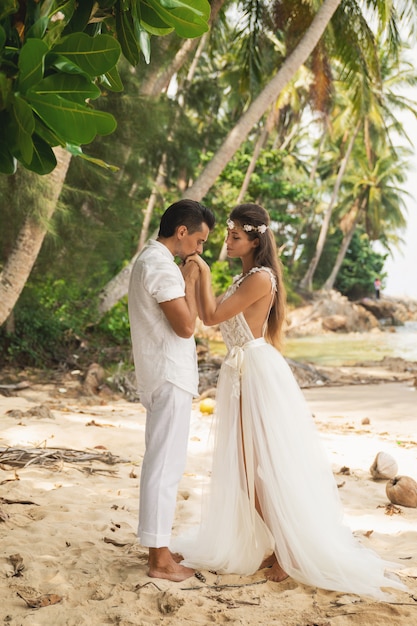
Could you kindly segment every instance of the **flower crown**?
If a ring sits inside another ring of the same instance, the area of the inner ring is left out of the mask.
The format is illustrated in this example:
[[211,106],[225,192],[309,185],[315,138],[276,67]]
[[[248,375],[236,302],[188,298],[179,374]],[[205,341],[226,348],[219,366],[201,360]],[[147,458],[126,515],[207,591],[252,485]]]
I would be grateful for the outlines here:
[[[268,228],[267,224],[262,224],[258,226],[256,226],[248,224],[245,224],[240,227],[245,231],[248,232],[254,231],[259,233],[264,234]],[[228,229],[238,228],[233,220],[229,219],[226,221]]]

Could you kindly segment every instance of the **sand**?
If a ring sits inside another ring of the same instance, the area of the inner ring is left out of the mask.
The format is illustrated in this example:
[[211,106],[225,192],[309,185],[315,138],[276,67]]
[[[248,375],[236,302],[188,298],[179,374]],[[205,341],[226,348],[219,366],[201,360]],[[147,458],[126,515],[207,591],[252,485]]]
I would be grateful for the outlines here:
[[[408,381],[388,383],[304,389],[333,468],[346,513],[346,522],[362,542],[387,558],[405,566],[400,575],[409,592],[393,592],[393,601],[387,604],[363,597],[308,587],[290,579],[279,584],[266,581],[264,569],[252,576],[218,575],[204,571],[205,583],[194,577],[180,584],[147,577],[147,552],[136,541],[139,480],[144,447],[145,412],[142,406],[117,397],[78,397],[70,389],[54,385],[32,386],[7,397],[0,395],[1,438],[0,479],[0,622],[14,626],[102,626],[108,624],[132,626],[196,624],[315,626],[393,626],[417,624],[417,508],[389,507],[384,481],[373,481],[368,470],[377,452],[384,450],[395,457],[400,473],[417,479],[417,391]],[[194,403],[187,469],[180,485],[174,533],[197,521],[202,485],[208,478],[210,458],[206,443],[212,417],[200,412],[198,402]],[[5,462],[5,448],[21,448],[21,463],[32,461],[27,467],[17,466],[18,460]],[[65,449],[53,459],[49,455],[52,449]],[[39,448],[45,448],[42,464],[40,456]]]

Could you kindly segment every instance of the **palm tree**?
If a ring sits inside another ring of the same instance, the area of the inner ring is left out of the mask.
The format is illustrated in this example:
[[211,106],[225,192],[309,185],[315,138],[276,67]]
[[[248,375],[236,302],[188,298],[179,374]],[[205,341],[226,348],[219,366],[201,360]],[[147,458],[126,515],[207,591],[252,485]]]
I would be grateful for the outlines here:
[[[353,78],[350,74],[348,84],[343,80],[334,83],[342,100],[335,99],[334,126],[339,126],[339,134],[350,138],[346,151],[340,155],[340,165],[329,203],[323,218],[315,251],[307,270],[300,283],[300,288],[311,291],[315,272],[323,251],[333,212],[353,148],[358,139],[363,142],[369,165],[372,169],[373,149],[370,139],[373,128],[383,134],[388,134],[387,125],[404,135],[406,131],[396,119],[398,110],[409,109],[417,116],[417,109],[414,104],[398,94],[398,86],[417,84],[417,74],[410,64],[405,62],[398,53],[390,56],[387,51],[389,46],[385,39],[381,39],[378,46],[379,56],[380,79],[376,84],[369,81],[360,71]],[[344,70],[337,67],[339,74],[343,77]],[[362,127],[363,132],[359,133]]]
[[[404,198],[406,194],[405,190],[400,186],[405,182],[407,166],[405,156],[409,156],[408,152],[400,148],[393,150],[391,146],[385,145],[380,150],[371,167],[363,151],[362,158],[356,158],[350,173],[346,180],[346,194],[342,204],[342,215],[340,222],[340,227],[343,233],[343,239],[331,273],[323,285],[323,289],[328,290],[332,289],[358,223],[362,225],[371,240],[379,240],[383,243],[388,241],[391,233],[404,227],[406,223],[404,215],[402,210],[405,206]],[[347,211],[343,207],[349,207]]]
[[188,198],[196,200],[201,200],[247,137],[252,128],[259,122],[265,113],[277,98],[282,89],[289,83],[300,66],[305,62],[316,46],[339,5],[342,0],[325,0],[296,47],[284,62],[278,71],[262,90],[229,133],[222,145],[194,183],[183,195]]
[[6,321],[25,285],[42,245],[48,226],[48,222],[56,207],[60,191],[66,176],[71,156],[69,152],[57,146],[54,150],[57,161],[57,167],[49,174],[43,177],[42,211],[41,215],[30,214],[25,220],[12,250],[0,274],[0,324]]

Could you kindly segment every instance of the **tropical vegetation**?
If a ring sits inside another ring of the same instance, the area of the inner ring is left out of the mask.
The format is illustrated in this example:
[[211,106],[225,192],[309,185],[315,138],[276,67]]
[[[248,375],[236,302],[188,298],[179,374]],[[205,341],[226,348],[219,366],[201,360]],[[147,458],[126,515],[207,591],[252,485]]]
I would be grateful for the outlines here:
[[155,233],[162,210],[179,197],[197,198],[214,209],[218,222],[205,251],[217,290],[226,287],[237,267],[226,259],[223,246],[226,214],[237,201],[259,202],[268,209],[283,262],[290,303],[296,303],[318,289],[336,289],[353,299],[371,294],[375,275],[384,276],[384,259],[399,241],[406,222],[406,178],[411,144],[400,118],[405,109],[417,115],[417,104],[405,95],[404,87],[415,86],[417,79],[405,39],[411,36],[417,9],[416,0],[387,5],[376,0],[299,0],[211,0],[109,0],[78,2],[74,0],[7,0],[0,9],[0,269],[0,363],[30,364],[63,363],[72,367],[92,354],[101,362],[129,357],[129,336],[126,297],[130,269],[145,240]]

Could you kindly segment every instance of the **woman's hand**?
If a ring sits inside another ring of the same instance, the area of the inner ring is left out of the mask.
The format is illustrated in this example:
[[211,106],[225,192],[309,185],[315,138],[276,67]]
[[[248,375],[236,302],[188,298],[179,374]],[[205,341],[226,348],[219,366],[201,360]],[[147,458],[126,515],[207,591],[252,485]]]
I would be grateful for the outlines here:
[[200,271],[210,273],[210,268],[207,263],[203,260],[201,256],[197,254],[192,254],[186,258],[184,263],[186,264],[193,263],[197,265]]
[[[180,269],[185,281],[188,282],[196,282],[200,275],[200,270],[197,262],[193,260],[189,263],[188,259],[180,265]],[[192,256],[197,256],[196,254]]]

